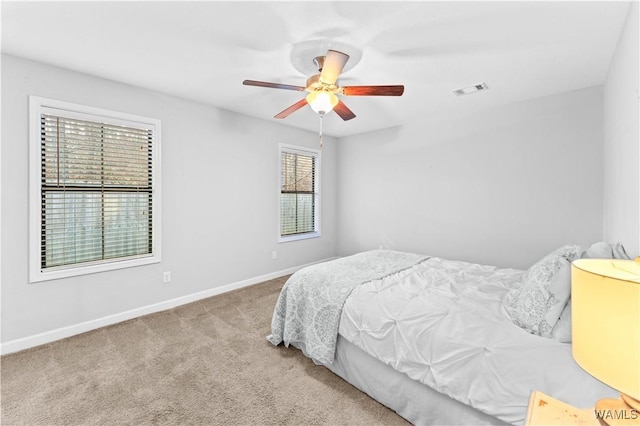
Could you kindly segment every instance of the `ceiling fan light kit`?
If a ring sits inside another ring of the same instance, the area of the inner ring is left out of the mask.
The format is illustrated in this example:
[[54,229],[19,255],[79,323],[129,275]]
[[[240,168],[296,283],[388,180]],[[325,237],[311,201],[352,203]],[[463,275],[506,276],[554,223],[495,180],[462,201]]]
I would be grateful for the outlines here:
[[338,97],[334,93],[327,91],[321,90],[319,91],[314,91],[308,94],[306,98],[306,101],[315,112],[322,116],[333,109],[337,105],[339,101]]
[[[337,104],[339,100],[335,94],[338,88],[335,84],[330,84],[322,81],[319,74],[311,76],[307,80],[305,90],[309,92],[306,98],[307,102],[315,112],[321,115],[331,111]],[[321,72],[324,61],[325,57],[316,57],[313,61],[318,64],[319,70]]]

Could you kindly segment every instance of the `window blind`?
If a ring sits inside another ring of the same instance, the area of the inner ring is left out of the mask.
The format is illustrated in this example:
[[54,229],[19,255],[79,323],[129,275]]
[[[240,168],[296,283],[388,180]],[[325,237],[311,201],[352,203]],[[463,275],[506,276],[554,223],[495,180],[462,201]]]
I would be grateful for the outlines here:
[[153,186],[153,130],[77,119],[41,113],[41,268],[44,269],[149,256],[153,254]]
[[300,234],[315,232],[316,186],[316,160],[314,156],[291,152],[282,151],[281,156],[281,236]]

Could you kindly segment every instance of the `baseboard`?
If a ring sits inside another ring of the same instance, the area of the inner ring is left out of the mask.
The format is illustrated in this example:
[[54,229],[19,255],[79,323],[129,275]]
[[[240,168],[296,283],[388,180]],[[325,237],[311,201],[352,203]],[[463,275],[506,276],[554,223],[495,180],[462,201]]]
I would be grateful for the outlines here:
[[293,273],[302,268],[314,264],[334,259],[330,258],[303,265],[278,271],[195,293],[127,311],[77,324],[10,341],[0,344],[0,354],[3,355],[20,351],[93,330],[149,314],[162,311],[210,297],[245,287]]

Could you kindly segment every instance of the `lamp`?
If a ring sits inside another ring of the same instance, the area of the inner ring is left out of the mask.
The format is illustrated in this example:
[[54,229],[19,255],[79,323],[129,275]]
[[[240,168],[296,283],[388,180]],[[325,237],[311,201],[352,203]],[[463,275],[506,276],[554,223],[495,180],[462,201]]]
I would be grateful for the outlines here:
[[308,103],[314,111],[322,116],[326,113],[331,111],[339,101],[338,97],[334,93],[327,91],[323,90],[319,90],[310,92],[306,99]]
[[572,263],[572,287],[571,291],[572,305],[572,351],[574,359],[583,369],[604,383],[621,392],[621,400],[605,399],[596,402],[595,415],[600,421],[610,425],[615,424],[627,424],[640,425],[640,352],[640,257],[636,261],[611,259],[578,259]]

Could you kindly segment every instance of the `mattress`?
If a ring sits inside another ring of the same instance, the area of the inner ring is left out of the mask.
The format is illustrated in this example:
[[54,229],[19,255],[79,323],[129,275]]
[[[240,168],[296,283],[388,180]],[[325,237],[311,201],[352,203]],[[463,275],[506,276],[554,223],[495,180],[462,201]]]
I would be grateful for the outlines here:
[[457,425],[461,426],[504,425],[508,424],[496,418],[481,412],[470,406],[465,405],[414,380],[372,357],[353,344],[342,337],[338,336],[335,358],[333,362],[325,366],[339,376],[384,405],[388,407],[413,424],[420,426],[437,425]]

